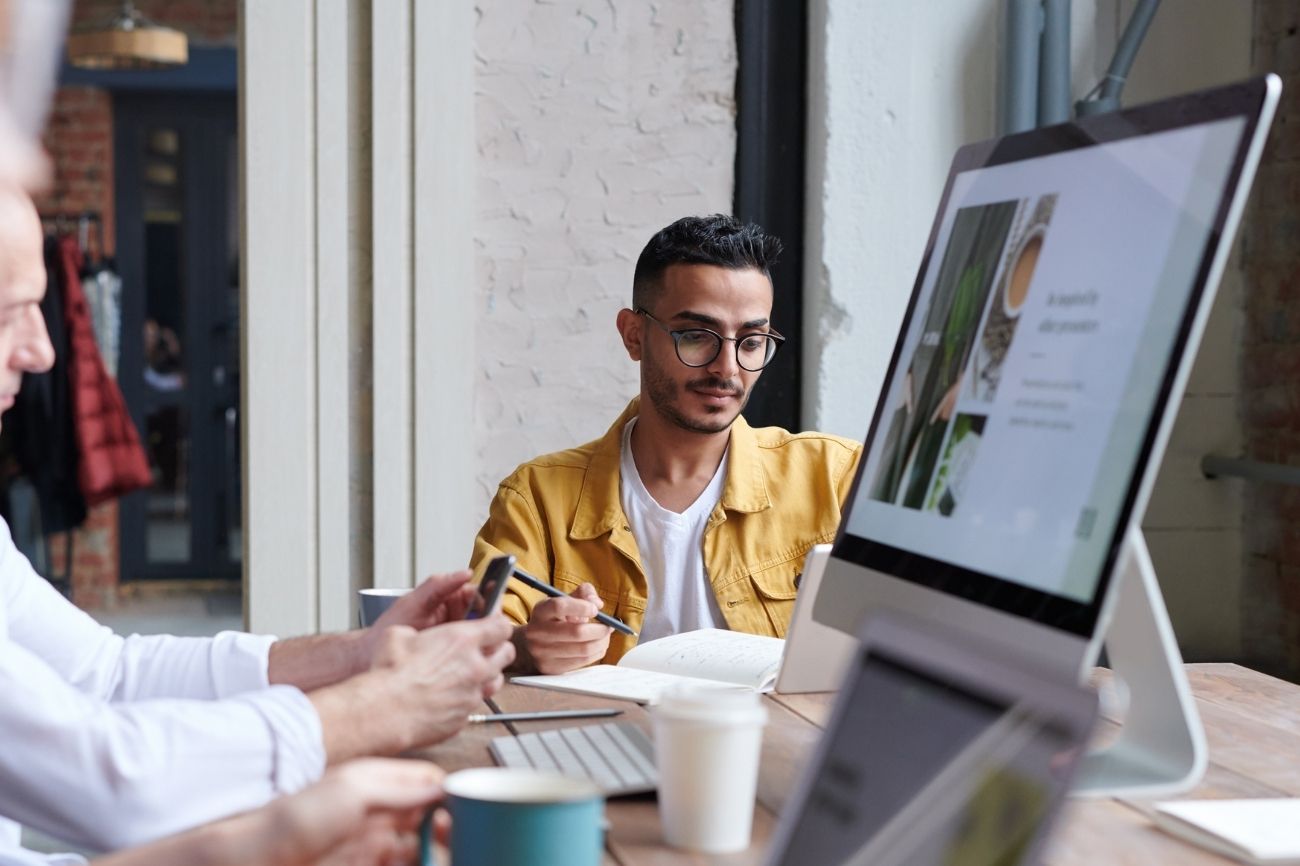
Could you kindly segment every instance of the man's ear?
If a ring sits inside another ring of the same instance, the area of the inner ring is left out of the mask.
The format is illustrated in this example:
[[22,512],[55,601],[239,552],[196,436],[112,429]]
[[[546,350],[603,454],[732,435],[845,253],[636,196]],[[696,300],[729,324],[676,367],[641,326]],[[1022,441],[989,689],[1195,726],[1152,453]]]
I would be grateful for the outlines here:
[[631,359],[638,362],[642,360],[642,352],[643,326],[642,317],[630,309],[624,308],[618,312],[616,323],[622,339],[623,344]]

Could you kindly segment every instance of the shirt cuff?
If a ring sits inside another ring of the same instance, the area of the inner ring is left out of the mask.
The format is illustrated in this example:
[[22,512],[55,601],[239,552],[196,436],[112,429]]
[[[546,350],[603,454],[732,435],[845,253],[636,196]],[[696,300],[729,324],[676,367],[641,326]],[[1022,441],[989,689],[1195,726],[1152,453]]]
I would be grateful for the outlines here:
[[322,724],[314,706],[306,695],[296,687],[276,684],[257,694],[239,698],[253,704],[271,730],[274,749],[272,772],[272,783],[277,793],[282,795],[295,792],[318,780],[324,773],[326,762]]
[[44,854],[26,849],[12,849],[5,847],[0,847],[0,866],[85,866],[87,860],[78,854],[68,853]]
[[266,689],[269,685],[269,659],[270,647],[278,639],[270,635],[255,635],[233,631],[223,631],[213,637],[212,668],[216,695],[218,699]]

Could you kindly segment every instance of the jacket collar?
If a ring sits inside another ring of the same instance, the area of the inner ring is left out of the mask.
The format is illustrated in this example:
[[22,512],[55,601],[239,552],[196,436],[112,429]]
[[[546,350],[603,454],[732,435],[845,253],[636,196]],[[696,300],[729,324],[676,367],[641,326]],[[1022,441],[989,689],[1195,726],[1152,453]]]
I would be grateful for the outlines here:
[[[594,539],[619,528],[626,528],[626,518],[622,510],[620,490],[620,462],[623,430],[628,421],[639,414],[639,397],[633,399],[603,436],[596,441],[584,478],[569,535],[572,540]],[[721,500],[722,507],[727,510],[747,513],[761,511],[771,507],[767,486],[767,479],[756,434],[741,415],[732,423],[728,457],[728,469]]]

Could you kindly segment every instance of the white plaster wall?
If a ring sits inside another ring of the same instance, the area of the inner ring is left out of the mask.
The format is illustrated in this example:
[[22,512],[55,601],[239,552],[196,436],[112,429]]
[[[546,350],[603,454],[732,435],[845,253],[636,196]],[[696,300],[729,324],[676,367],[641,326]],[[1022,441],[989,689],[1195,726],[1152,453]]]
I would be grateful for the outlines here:
[[660,3],[643,0],[562,0],[524,4],[510,0],[478,0],[477,77],[478,198],[476,219],[479,367],[474,416],[478,442],[478,501],[471,503],[481,517],[498,482],[519,463],[538,454],[579,444],[601,435],[637,389],[637,369],[622,350],[614,326],[615,312],[629,302],[634,261],[651,234],[681,215],[731,211],[735,141],[735,47],[732,3],[727,0],[693,3]]
[[[943,15],[920,14],[913,0],[815,0],[811,5],[811,69],[806,297],[803,355],[806,373],[803,410],[805,426],[860,439],[867,431],[953,153],[960,145],[994,136],[998,130],[1000,56],[1004,13],[1002,0],[946,0]],[[1098,45],[1114,45],[1114,0],[1076,0],[1072,7],[1073,62],[1076,92],[1081,95],[1096,81],[1109,56],[1109,46],[1100,57]]]
[[[946,0],[943,15],[920,14],[911,0],[814,0],[812,6],[807,257],[804,347],[804,425],[861,439],[869,425],[953,151],[961,144],[996,134],[1004,0]],[[1235,482],[1207,482],[1199,476],[1199,458],[1209,450],[1235,455],[1241,438],[1237,416],[1237,358],[1241,320],[1241,281],[1235,267],[1226,277],[1145,522],[1148,540],[1181,644],[1190,658],[1231,657],[1239,650],[1240,490]],[[1248,76],[1250,68],[1251,3],[1216,0],[1164,0],[1124,95],[1128,105]],[[1080,98],[1101,78],[1134,0],[1075,0],[1072,6],[1073,91]]]
[[988,136],[995,132],[997,20],[988,0],[949,0],[942,16],[917,14],[917,4],[904,0],[861,3],[854,0],[819,0],[811,5],[810,177],[805,281],[806,307],[803,347],[806,376],[803,413],[805,426],[856,438],[863,437],[885,372],[953,150],[960,142]]

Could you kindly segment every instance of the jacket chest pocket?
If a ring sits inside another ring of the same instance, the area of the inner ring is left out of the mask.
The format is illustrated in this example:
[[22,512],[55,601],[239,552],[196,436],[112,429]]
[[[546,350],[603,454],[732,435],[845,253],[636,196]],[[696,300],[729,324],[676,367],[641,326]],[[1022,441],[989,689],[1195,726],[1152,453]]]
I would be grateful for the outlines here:
[[784,638],[789,627],[798,590],[797,579],[801,573],[804,559],[802,555],[751,573],[748,581],[765,622],[755,624],[751,630],[757,633],[765,633]]
[[582,583],[591,583],[604,603],[603,612],[621,620],[635,628],[643,619],[647,604],[646,599],[640,594],[615,581],[588,578],[584,580],[575,576],[557,572],[553,577],[552,584],[566,594],[573,594]]

